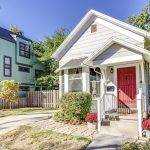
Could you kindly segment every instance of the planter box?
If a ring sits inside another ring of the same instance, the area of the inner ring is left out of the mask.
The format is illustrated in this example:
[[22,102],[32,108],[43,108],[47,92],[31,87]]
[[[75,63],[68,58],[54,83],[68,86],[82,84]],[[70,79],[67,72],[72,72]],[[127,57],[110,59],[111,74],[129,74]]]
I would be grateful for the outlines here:
[[146,136],[146,137],[150,139],[150,130],[145,130]]
[[97,123],[93,123],[87,122],[87,125],[89,129],[93,129],[96,130],[98,126]]

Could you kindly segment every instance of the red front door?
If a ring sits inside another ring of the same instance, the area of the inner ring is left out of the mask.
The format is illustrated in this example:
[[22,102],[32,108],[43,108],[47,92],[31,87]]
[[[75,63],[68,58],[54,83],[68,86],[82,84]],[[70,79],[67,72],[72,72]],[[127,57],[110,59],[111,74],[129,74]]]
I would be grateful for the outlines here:
[[128,67],[126,68],[118,68],[117,70],[117,74],[118,90],[118,108],[136,108],[136,68],[134,67]]

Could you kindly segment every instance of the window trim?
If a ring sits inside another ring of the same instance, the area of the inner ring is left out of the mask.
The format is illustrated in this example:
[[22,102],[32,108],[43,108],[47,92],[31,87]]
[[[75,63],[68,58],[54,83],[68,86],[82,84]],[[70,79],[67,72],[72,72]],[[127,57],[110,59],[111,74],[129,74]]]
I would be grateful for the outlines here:
[[[12,75],[12,57],[8,56],[5,56],[4,54],[3,61],[3,76],[7,77],[11,77]],[[5,75],[5,69],[9,69],[9,68],[7,68],[4,66],[9,64],[5,64],[5,58],[9,58],[10,60],[10,71],[10,75]]]
[[[21,72],[30,73],[30,68],[22,66],[18,66],[18,71]],[[29,71],[26,71],[22,70],[24,71],[19,70],[20,67],[24,68],[28,68]]]
[[[24,57],[30,59],[31,58],[30,54],[31,55],[30,49],[30,45],[26,44],[22,42],[19,42],[19,56]],[[24,46],[28,45],[29,47],[29,51],[21,50],[20,47],[21,44],[26,45]],[[29,53],[29,57],[26,56],[21,54],[21,51],[28,53]]]

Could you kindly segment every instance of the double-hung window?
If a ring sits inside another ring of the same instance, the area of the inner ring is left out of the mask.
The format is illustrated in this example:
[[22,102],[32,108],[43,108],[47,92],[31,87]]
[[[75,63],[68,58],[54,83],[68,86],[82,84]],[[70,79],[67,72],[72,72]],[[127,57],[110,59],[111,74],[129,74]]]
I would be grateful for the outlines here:
[[12,66],[12,62],[11,57],[7,56],[4,56],[4,76],[9,77],[11,77]]
[[20,42],[19,45],[19,55],[23,57],[30,58],[30,46],[24,43]]
[[69,78],[69,92],[78,92],[82,91],[82,68],[75,68],[73,69],[69,69],[68,72],[69,76],[68,74]]
[[90,68],[90,93],[91,93],[93,97],[99,97],[100,95],[100,78],[101,78],[100,74],[100,70],[101,69],[97,68],[95,70],[92,68]]

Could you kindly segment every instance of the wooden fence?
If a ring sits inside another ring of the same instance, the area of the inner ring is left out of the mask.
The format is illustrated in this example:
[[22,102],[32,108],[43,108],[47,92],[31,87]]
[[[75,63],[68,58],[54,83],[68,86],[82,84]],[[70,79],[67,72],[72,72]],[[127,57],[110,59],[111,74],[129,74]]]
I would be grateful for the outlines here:
[[[52,91],[31,91],[27,92],[27,96],[22,98],[18,98],[17,102],[11,103],[11,108],[15,108],[32,107],[36,107],[53,108],[58,108],[59,106],[59,92],[58,90],[54,90]],[[0,100],[0,109],[9,109],[10,107],[10,103],[4,100]]]
[[58,90],[55,90],[51,91],[34,91],[28,92],[27,99],[27,106],[30,107],[38,107],[53,108],[58,108],[59,106],[59,92]]

